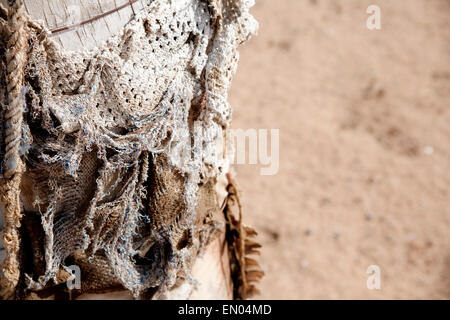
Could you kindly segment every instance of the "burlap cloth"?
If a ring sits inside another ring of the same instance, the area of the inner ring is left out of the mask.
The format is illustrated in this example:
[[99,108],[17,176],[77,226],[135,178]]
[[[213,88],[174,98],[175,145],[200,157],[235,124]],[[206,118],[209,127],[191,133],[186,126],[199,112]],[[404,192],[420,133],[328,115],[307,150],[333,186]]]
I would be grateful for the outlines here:
[[194,260],[225,222],[215,188],[217,178],[229,170],[229,153],[216,151],[227,144],[227,130],[231,120],[231,109],[226,97],[238,60],[237,47],[256,32],[257,24],[248,11],[252,4],[251,0],[154,0],[115,36],[99,47],[85,52],[68,52],[50,39],[48,30],[39,23],[25,17],[18,1],[11,3],[11,8],[2,8],[0,18],[1,59],[0,64],[0,120],[3,125],[0,135],[2,172],[3,212],[5,216],[4,244],[6,255],[2,285],[4,291],[21,299],[32,291],[45,291],[67,280],[66,266],[77,265],[83,270],[82,292],[102,292],[119,288],[130,290],[135,297],[143,295],[162,295],[181,282],[190,280],[190,269]]

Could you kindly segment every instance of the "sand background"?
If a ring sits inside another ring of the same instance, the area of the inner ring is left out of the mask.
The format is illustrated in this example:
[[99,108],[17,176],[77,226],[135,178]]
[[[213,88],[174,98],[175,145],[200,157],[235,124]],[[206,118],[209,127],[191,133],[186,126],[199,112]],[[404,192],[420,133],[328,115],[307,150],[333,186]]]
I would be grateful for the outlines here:
[[[260,23],[260,34],[242,48],[239,69],[234,81],[230,98],[234,111],[233,128],[280,129],[280,170],[276,176],[260,176],[260,166],[245,165],[236,167],[243,198],[247,223],[256,227],[260,233],[259,239],[263,246],[261,260],[266,275],[260,286],[263,299],[311,299],[450,298],[450,65],[450,1],[446,0],[257,0],[252,12]],[[371,31],[366,28],[367,7],[373,4],[381,6],[382,30]],[[381,290],[368,290],[366,268],[377,264],[381,270]]]

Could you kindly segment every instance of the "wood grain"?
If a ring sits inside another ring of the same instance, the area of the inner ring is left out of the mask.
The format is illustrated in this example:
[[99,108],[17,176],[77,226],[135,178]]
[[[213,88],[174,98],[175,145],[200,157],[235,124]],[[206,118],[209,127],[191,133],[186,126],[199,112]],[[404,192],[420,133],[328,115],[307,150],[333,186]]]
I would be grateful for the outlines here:
[[[46,27],[55,32],[52,36],[59,44],[67,50],[75,51],[88,50],[100,45],[106,40],[112,36],[119,34],[122,29],[133,17],[138,12],[148,6],[152,2],[149,0],[25,0],[25,4],[26,10],[31,18],[42,21]],[[0,0],[1,5],[7,7],[7,0]]]

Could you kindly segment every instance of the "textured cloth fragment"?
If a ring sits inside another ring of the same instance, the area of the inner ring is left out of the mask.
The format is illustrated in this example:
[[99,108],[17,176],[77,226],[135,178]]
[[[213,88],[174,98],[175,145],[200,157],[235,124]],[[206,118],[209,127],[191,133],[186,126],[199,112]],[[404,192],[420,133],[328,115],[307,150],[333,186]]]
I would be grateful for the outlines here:
[[[248,12],[253,3],[249,0],[154,0],[116,36],[109,39],[104,45],[86,52],[72,52],[64,50],[50,38],[47,30],[36,23],[28,25],[29,39],[28,62],[25,68],[23,121],[20,154],[26,165],[21,184],[22,226],[22,246],[34,259],[21,259],[22,286],[26,290],[42,290],[65,279],[62,275],[69,265],[79,265],[87,277],[82,283],[84,292],[99,292],[119,287],[129,289],[136,297],[151,289],[161,295],[183,281],[189,281],[189,271],[193,262],[219,226],[220,219],[215,216],[221,204],[217,202],[199,205],[199,195],[214,199],[216,178],[227,171],[229,166],[227,154],[213,152],[227,140],[226,132],[231,120],[231,108],[227,100],[231,79],[236,69],[238,57],[237,47],[256,32],[257,23]],[[0,68],[1,82],[5,85],[7,72],[3,56]],[[7,93],[3,84],[0,94],[1,105],[7,105]],[[6,46],[6,35],[0,40]]]

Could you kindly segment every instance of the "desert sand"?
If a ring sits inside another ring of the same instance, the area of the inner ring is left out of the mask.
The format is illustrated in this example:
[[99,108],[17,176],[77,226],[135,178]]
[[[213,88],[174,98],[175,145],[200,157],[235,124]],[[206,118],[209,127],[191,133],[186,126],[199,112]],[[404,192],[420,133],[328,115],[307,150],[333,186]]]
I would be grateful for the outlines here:
[[[240,165],[235,168],[242,193],[246,222],[259,230],[259,239],[263,246],[261,260],[266,275],[260,286],[262,299],[365,299],[450,298],[450,28],[450,2],[446,0],[387,1],[380,0],[257,0],[252,12],[260,23],[259,35],[241,49],[240,66],[234,81],[230,98],[234,111],[233,128],[280,129],[280,170],[275,176],[261,176],[258,165]],[[380,6],[382,30],[367,30],[367,7],[373,4]],[[378,265],[381,271],[381,290],[369,290],[366,285],[369,265]]]

